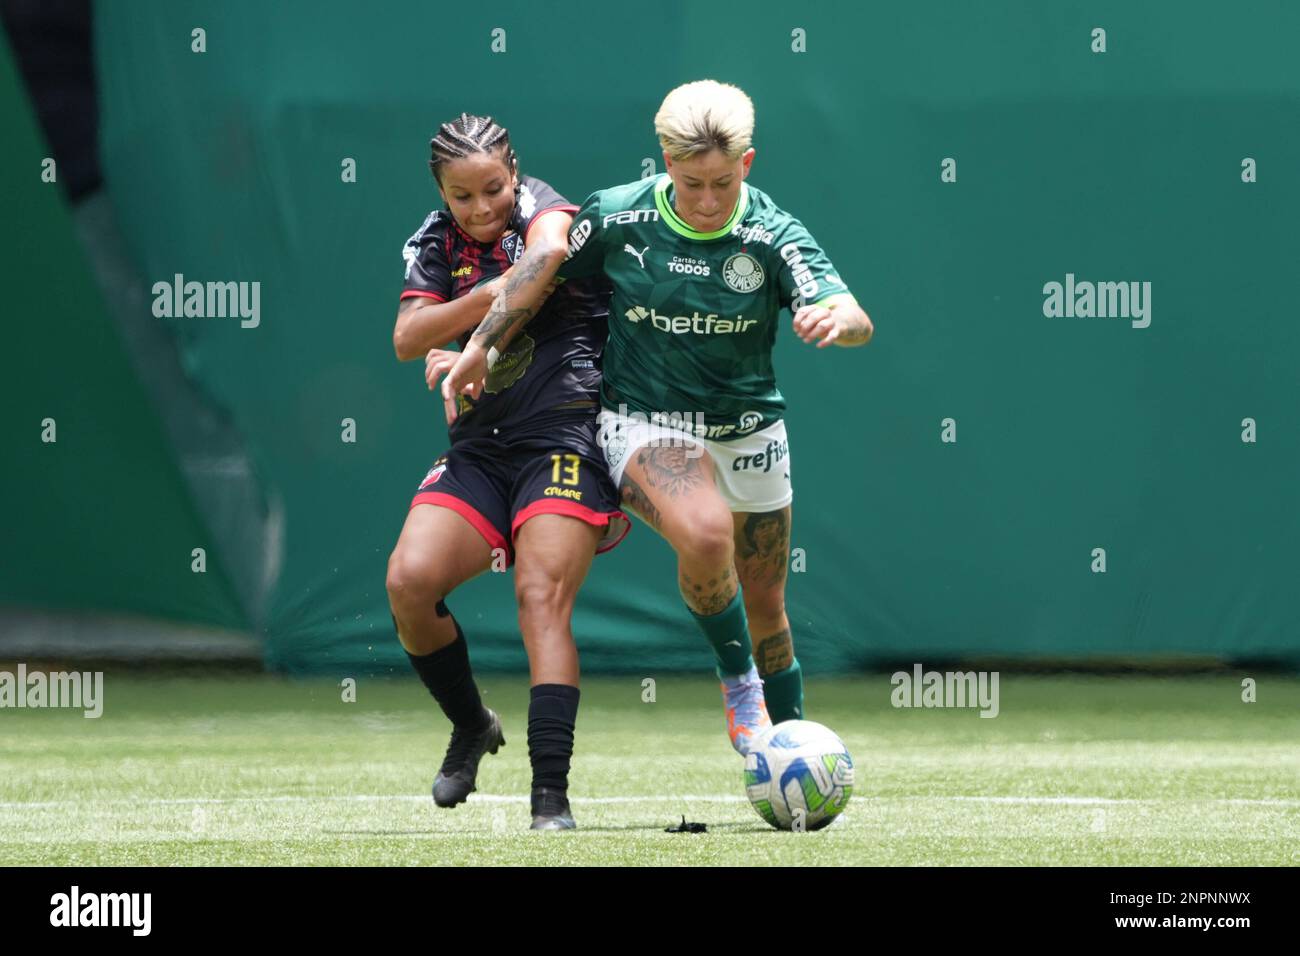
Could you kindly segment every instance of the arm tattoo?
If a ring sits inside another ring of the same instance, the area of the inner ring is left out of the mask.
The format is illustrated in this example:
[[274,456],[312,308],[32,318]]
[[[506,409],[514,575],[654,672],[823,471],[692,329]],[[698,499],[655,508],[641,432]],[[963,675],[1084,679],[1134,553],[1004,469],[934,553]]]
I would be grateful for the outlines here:
[[849,345],[856,345],[864,343],[869,339],[870,335],[867,324],[862,318],[853,318],[841,331],[836,341],[838,344]]
[[487,314],[472,336],[473,340],[485,349],[493,348],[509,330],[531,318],[540,306],[520,308],[509,308],[508,304],[514,299],[522,286],[536,279],[547,267],[545,246],[537,244],[527,248],[514,266],[503,288],[494,300]]
[[638,452],[637,463],[644,468],[648,484],[653,488],[663,489],[671,498],[694,491],[704,483],[704,476],[699,464],[699,458],[687,455],[688,448],[678,446],[650,446]]

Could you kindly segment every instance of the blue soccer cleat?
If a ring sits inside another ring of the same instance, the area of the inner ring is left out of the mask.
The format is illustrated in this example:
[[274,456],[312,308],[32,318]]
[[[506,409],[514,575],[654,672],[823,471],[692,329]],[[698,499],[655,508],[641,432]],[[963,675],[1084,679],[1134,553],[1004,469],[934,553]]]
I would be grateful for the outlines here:
[[751,667],[749,673],[735,677],[724,677],[722,684],[727,721],[727,730],[733,746],[741,755],[747,755],[756,739],[772,725],[766,706],[762,681],[755,667]]

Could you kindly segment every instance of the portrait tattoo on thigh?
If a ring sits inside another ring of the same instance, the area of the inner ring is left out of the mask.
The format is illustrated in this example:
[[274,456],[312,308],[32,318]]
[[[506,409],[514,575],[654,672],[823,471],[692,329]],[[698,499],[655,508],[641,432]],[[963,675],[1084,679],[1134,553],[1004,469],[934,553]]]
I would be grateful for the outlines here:
[[637,456],[637,464],[644,469],[648,484],[652,487],[663,490],[671,498],[693,491],[704,483],[704,477],[699,458],[688,456],[688,448],[677,446],[657,446],[640,449]]

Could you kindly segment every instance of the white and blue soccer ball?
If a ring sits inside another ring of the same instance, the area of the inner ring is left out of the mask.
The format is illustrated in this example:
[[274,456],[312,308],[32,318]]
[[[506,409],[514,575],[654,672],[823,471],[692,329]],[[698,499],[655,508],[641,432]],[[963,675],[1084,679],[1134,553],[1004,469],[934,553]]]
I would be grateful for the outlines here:
[[745,761],[744,780],[748,798],[761,817],[774,827],[785,830],[816,830],[831,824],[846,806],[852,793],[854,774],[852,758],[841,739],[830,729],[814,721],[790,720],[773,726],[757,738]]

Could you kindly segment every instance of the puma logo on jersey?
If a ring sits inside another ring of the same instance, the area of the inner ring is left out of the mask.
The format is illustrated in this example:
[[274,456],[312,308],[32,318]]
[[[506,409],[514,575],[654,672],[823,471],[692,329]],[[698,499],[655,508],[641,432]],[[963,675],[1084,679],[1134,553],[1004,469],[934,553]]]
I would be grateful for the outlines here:
[[630,244],[625,244],[624,251],[635,257],[644,271],[645,265],[643,259],[644,254],[650,249],[649,245],[639,252]]

